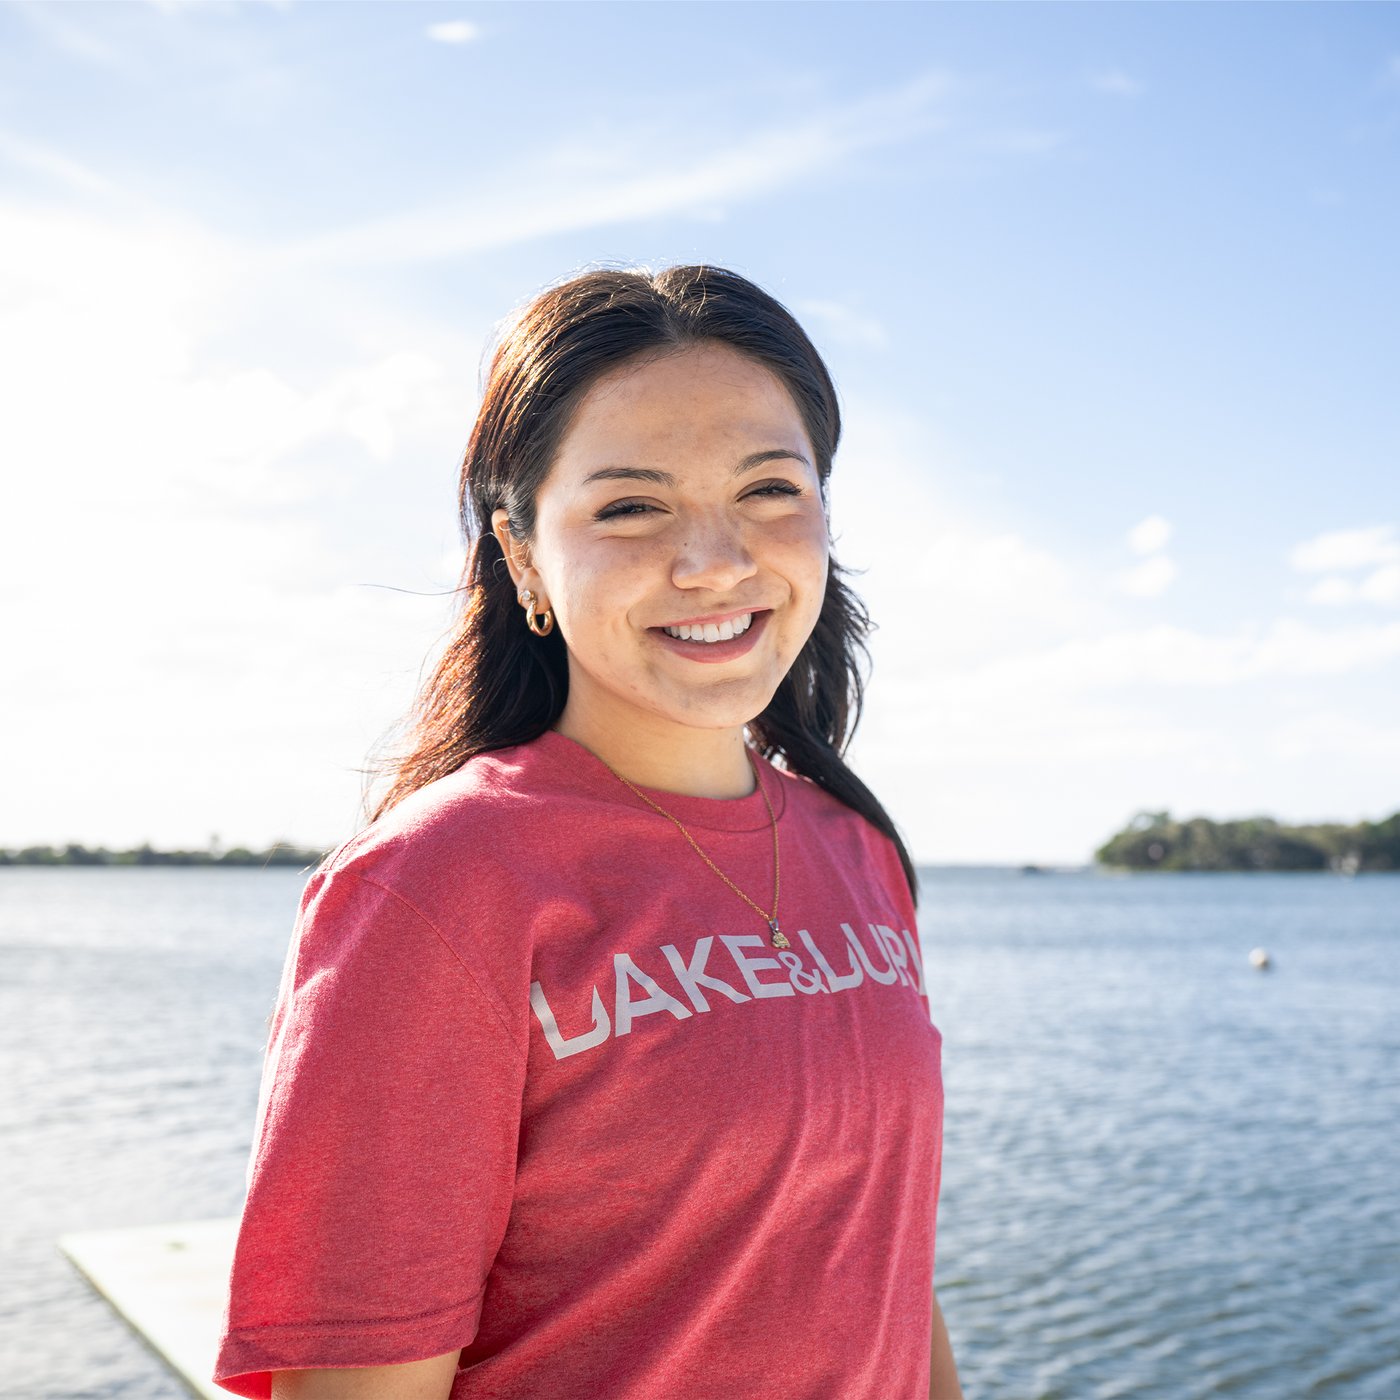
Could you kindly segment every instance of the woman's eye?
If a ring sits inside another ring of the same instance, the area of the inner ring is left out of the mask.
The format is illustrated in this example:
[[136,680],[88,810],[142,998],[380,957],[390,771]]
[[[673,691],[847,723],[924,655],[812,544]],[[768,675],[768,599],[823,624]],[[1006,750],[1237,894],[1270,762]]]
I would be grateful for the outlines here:
[[780,479],[764,483],[746,494],[746,498],[768,496],[796,496],[802,494],[802,488],[792,482]]
[[611,503],[598,511],[594,518],[600,521],[627,516],[639,515],[651,512],[653,508],[645,501],[620,501]]

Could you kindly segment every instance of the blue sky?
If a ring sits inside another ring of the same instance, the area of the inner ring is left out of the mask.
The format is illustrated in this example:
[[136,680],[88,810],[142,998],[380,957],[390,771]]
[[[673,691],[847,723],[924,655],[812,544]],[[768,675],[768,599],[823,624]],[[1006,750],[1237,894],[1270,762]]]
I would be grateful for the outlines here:
[[9,783],[0,841],[334,841],[353,831],[364,755],[406,705],[422,657],[445,625],[445,601],[366,585],[430,591],[454,582],[453,474],[473,409],[480,352],[494,322],[542,285],[588,262],[714,261],[743,270],[792,305],[828,356],[844,397],[848,433],[833,482],[833,526],[879,621],[870,708],[853,756],[926,860],[1079,860],[1138,807],[1347,821],[1400,808],[1400,397],[1395,387],[1400,316],[1400,9],[1393,5],[726,4],[104,4],[0,6],[0,364],[14,399],[0,426],[9,502],[1,528]]

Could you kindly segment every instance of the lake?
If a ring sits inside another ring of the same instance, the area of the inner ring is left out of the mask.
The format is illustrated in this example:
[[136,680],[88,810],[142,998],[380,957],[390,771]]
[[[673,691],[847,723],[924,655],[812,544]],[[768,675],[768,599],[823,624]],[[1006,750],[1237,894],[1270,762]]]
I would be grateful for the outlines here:
[[[937,1279],[970,1400],[1097,1400],[1101,1397],[1393,1397],[1400,1394],[1400,876],[1151,875],[1117,878],[949,870],[924,872],[923,929],[934,1016],[945,1035],[948,1116]],[[0,868],[1,1223],[0,1394],[32,1400],[178,1399],[184,1393],[79,1280],[53,1247],[59,1232],[233,1215],[240,1201],[266,1023],[303,877],[294,871]],[[1247,962],[1253,946],[1268,947],[1275,967],[1259,974]]]

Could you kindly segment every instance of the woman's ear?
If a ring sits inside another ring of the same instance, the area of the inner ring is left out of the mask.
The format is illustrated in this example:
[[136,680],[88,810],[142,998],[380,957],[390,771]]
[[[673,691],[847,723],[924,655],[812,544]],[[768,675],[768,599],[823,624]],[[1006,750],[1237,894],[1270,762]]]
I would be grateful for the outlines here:
[[518,593],[527,589],[532,590],[540,601],[541,610],[549,606],[541,597],[542,581],[529,560],[529,549],[527,544],[517,541],[510,531],[508,514],[503,508],[493,512],[491,519],[492,530],[501,548],[513,585]]
[[528,560],[528,552],[520,543],[516,541],[510,531],[508,513],[503,509],[498,509],[492,513],[491,522],[492,530],[500,546],[513,582],[517,589],[521,587],[521,582]]

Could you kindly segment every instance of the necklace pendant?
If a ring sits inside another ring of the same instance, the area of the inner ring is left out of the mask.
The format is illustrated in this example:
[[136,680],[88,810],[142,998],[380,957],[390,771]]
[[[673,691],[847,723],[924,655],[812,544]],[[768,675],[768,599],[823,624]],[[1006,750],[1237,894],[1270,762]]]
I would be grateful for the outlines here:
[[775,918],[768,921],[772,933],[771,940],[772,946],[778,949],[787,949],[791,946],[789,941],[781,931]]

